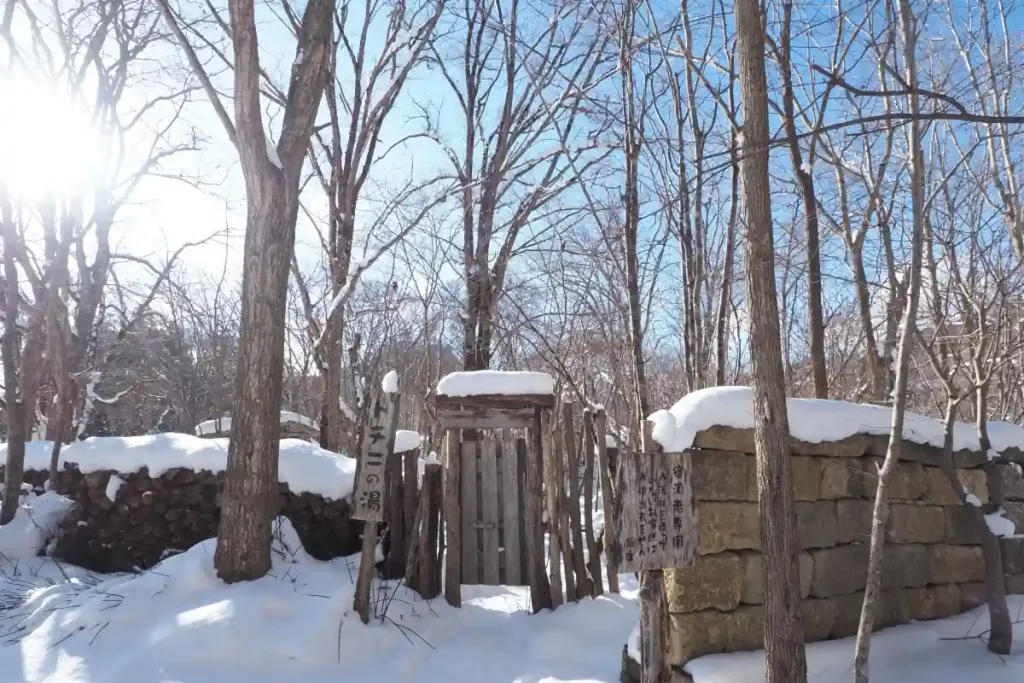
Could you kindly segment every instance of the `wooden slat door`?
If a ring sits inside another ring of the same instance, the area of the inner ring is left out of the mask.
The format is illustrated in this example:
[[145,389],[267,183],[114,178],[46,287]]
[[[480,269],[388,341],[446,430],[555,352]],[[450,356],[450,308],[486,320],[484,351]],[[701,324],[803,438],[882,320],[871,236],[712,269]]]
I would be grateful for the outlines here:
[[526,560],[524,534],[523,490],[526,443],[522,438],[500,442],[489,440],[462,443],[461,479],[462,519],[462,583],[489,585],[524,585]]

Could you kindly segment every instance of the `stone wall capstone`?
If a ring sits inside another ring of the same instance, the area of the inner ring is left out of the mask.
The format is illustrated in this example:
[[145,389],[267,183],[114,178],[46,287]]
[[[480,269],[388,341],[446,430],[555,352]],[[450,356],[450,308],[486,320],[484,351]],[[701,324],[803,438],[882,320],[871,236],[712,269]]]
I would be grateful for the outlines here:
[[[691,451],[699,529],[699,556],[693,568],[665,571],[670,623],[669,663],[678,667],[701,655],[763,648],[763,595],[753,431],[718,426],[698,433]],[[841,441],[821,443],[792,442],[793,479],[801,551],[799,563],[806,640],[813,641],[856,635],[864,591],[877,468],[885,454],[888,438],[859,435]],[[980,529],[958,500],[939,466],[940,450],[905,442],[890,498],[892,504],[883,567],[883,600],[876,628],[951,616],[984,604],[985,591]],[[958,476],[967,490],[984,502],[989,498],[982,453],[959,451],[953,455]],[[1008,593],[1024,592],[1024,539],[1002,539]],[[1024,482],[1008,465],[1000,470],[1008,518],[1024,529]]]

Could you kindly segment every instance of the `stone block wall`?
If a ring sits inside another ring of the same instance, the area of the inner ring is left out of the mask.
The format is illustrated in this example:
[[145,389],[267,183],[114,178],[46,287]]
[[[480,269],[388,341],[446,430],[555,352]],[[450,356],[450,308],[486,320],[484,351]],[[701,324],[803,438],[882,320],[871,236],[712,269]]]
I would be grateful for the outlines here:
[[[670,622],[670,664],[679,665],[706,654],[763,648],[763,595],[753,436],[749,431],[717,427],[699,434],[692,452],[694,485],[699,521],[699,556],[693,568],[666,572]],[[856,437],[847,441],[821,444],[793,443],[792,463],[801,552],[799,561],[806,639],[812,641],[856,635],[868,565],[868,546],[877,473],[888,440],[878,437]],[[908,443],[893,485],[883,572],[883,609],[877,627],[956,615],[986,602],[980,532],[955,495],[938,464],[939,451]],[[980,453],[956,453],[957,473],[966,488],[984,502],[989,496]],[[1004,540],[1004,561],[1008,592],[1024,593],[1024,539]],[[1024,480],[1008,466],[1002,471],[1008,516],[1024,529]]]
[[[158,477],[150,477],[147,467],[135,473],[121,474],[110,471],[99,471],[83,474],[72,467],[60,472],[56,491],[74,500],[74,505],[60,528],[55,555],[72,563],[99,572],[127,571],[152,567],[167,555],[182,551],[217,534],[220,514],[219,504],[224,474],[178,468],[169,470]],[[292,493],[286,484],[279,484],[276,513],[290,519],[309,555],[324,560],[359,552],[361,524],[351,520],[349,500],[331,500],[309,493]],[[49,476],[45,471],[27,470],[25,482],[41,487]],[[115,474],[123,481],[112,501],[107,495],[108,483]]]

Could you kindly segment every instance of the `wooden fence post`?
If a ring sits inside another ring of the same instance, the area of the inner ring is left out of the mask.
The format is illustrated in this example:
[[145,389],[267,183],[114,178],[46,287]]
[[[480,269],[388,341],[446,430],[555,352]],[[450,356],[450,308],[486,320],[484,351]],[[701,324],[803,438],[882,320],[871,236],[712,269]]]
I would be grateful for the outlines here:
[[405,528],[408,530],[413,528],[417,511],[417,505],[419,496],[418,467],[420,448],[403,453],[403,492],[404,496],[403,507],[403,514],[405,522]]
[[371,404],[360,452],[360,464],[355,490],[352,518],[364,521],[362,549],[353,605],[364,624],[369,622],[369,598],[375,562],[378,523],[384,519],[385,470],[387,461],[393,452],[400,404],[400,394],[394,393],[375,396]]
[[594,493],[595,455],[594,418],[588,406],[584,411],[584,428],[583,437],[584,459],[584,485],[583,492],[585,531],[589,558],[589,568],[593,584],[593,595],[597,596],[603,594],[603,582],[600,553],[596,540],[593,513],[595,504]]
[[445,596],[448,603],[454,607],[461,607],[461,583],[462,579],[461,564],[462,545],[461,540],[461,450],[458,430],[448,429],[445,436],[446,444],[444,506],[447,545],[445,556]]
[[438,549],[439,520],[441,515],[442,467],[440,463],[427,463],[425,468],[415,522],[412,528],[405,575],[407,584],[425,599],[435,598],[440,592],[439,574],[440,564]]
[[532,611],[536,613],[554,607],[553,596],[554,587],[549,583],[544,564],[544,529],[542,524],[544,472],[544,441],[542,429],[542,408],[535,408],[533,427],[529,431],[530,444],[527,450],[526,485],[524,491],[526,516],[525,541],[527,550],[528,576],[531,592]]
[[572,552],[573,564],[576,576],[576,600],[594,594],[594,589],[587,572],[584,555],[584,536],[580,508],[579,465],[576,437],[573,421],[573,411],[571,402],[564,402],[562,406],[566,472],[568,476],[567,503],[572,540]]
[[618,575],[618,563],[613,560],[613,553],[609,551],[617,541],[617,521],[615,515],[614,494],[611,481],[611,472],[608,460],[606,415],[603,409],[597,411],[594,417],[594,426],[596,433],[596,444],[600,474],[602,505],[604,517],[603,545],[607,560],[609,592],[614,593],[619,593]]
[[561,564],[560,532],[561,524],[561,507],[559,503],[559,497],[558,468],[556,464],[558,460],[557,454],[549,439],[543,439],[543,450],[545,489],[547,508],[548,536],[548,572],[551,589],[551,596],[552,608],[556,608],[563,603],[563,586]]

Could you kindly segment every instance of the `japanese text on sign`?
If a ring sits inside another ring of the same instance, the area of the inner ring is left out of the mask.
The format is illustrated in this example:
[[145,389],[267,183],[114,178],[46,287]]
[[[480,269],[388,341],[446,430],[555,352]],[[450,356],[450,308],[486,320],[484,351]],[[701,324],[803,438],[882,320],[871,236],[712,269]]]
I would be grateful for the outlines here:
[[643,453],[628,455],[620,465],[619,482],[620,497],[619,512],[619,571],[628,572],[691,566],[695,558],[697,546],[697,530],[696,513],[692,489],[690,457],[688,453]]
[[393,445],[392,404],[390,396],[377,395],[373,400],[360,455],[358,477],[355,489],[353,519],[375,522],[383,522],[384,516],[385,464],[388,456],[389,443]]

